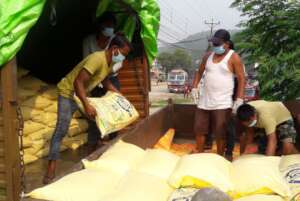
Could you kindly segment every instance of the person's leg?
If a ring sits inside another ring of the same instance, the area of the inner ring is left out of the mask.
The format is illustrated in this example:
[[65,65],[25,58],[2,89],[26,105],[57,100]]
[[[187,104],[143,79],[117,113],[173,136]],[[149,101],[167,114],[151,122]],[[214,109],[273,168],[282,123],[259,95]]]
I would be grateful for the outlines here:
[[295,146],[296,142],[297,133],[295,127],[293,119],[289,120],[279,126],[278,125],[277,131],[279,140],[282,142],[282,152],[284,155],[297,154],[299,153]]
[[228,123],[230,119],[231,113],[231,109],[224,109],[220,110],[216,110],[212,111],[212,122],[213,128],[212,126],[213,132],[216,136],[217,146],[217,153],[222,156],[224,155],[225,151],[226,134]]
[[96,150],[98,145],[98,142],[100,139],[101,134],[97,126],[95,121],[89,120],[88,121],[88,126],[89,124],[88,131],[88,137],[87,135],[88,141],[88,153],[90,154]]
[[46,184],[50,182],[55,176],[56,165],[56,161],[59,159],[60,153],[60,149],[61,143],[63,139],[67,133],[69,128],[70,122],[72,118],[73,113],[77,110],[77,106],[74,100],[66,98],[59,96],[58,99],[58,110],[56,127],[50,143],[50,149],[48,159],[49,160],[47,172],[44,179],[44,183]]
[[209,111],[204,110],[200,109],[196,109],[195,119],[194,126],[194,131],[196,139],[197,147],[198,152],[204,152],[205,140],[205,136],[207,135],[209,127],[209,123],[210,123],[209,119],[210,115],[209,116]]
[[236,129],[236,124],[235,117],[231,117],[231,118],[228,124],[227,131],[226,149],[225,155],[227,159],[232,160],[233,156],[233,153],[235,145]]

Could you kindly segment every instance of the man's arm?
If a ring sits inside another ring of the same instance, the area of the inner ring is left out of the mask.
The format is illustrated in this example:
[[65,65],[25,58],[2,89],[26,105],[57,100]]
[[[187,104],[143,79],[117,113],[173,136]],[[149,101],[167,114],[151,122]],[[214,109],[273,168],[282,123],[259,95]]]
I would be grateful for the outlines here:
[[269,156],[274,156],[276,154],[277,142],[277,138],[276,133],[271,133],[273,134],[269,134],[268,137],[268,142],[266,151],[266,155]]
[[86,87],[87,82],[90,80],[91,76],[89,72],[87,70],[83,69],[79,72],[79,73],[75,80],[73,84],[74,86],[75,93],[81,101],[85,110],[86,114],[90,119],[94,119],[96,115],[96,111],[95,108],[90,105],[87,98],[85,89]]
[[105,88],[110,91],[112,91],[120,94],[120,92],[112,83],[109,78],[108,76],[102,83]]
[[208,59],[211,54],[212,53],[207,53],[203,58],[201,64],[200,63],[199,68],[195,75],[195,77],[193,83],[193,88],[197,88],[198,85],[200,81],[205,70],[205,67]]
[[244,99],[245,81],[245,77],[244,66],[239,55],[235,53],[233,56],[233,69],[238,81],[238,85],[237,94],[235,98],[236,99],[241,98],[239,99]]

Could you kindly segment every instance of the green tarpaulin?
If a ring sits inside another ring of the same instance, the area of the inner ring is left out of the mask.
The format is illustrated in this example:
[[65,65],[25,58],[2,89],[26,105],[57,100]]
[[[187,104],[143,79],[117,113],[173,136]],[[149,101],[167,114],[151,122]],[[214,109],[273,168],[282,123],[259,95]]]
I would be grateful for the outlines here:
[[[46,0],[1,0],[0,9],[0,66],[1,66],[14,57],[21,47],[25,38],[31,27],[35,24],[43,9]],[[135,13],[122,17],[123,14],[118,15],[118,20],[122,31],[131,39],[135,29],[136,23],[136,13],[141,23],[141,37],[144,43],[145,50],[150,64],[151,64],[157,53],[157,36],[159,28],[160,11],[156,0],[101,0],[97,9],[97,16],[100,16],[104,12],[108,10],[117,12],[124,9],[124,7],[129,6]]]

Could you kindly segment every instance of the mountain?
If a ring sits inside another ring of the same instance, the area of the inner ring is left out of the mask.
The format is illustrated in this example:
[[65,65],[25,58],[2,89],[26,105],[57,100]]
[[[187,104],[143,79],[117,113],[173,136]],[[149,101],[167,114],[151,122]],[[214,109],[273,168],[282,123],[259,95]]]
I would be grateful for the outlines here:
[[[184,39],[176,43],[170,44],[166,44],[165,46],[159,47],[159,53],[164,52],[172,52],[177,48],[186,50],[190,53],[195,64],[195,61],[200,59],[204,54],[205,53],[208,46],[208,39],[210,35],[210,31],[205,31],[203,32],[202,32],[191,35]],[[238,30],[229,30],[232,36],[238,32],[240,31]]]

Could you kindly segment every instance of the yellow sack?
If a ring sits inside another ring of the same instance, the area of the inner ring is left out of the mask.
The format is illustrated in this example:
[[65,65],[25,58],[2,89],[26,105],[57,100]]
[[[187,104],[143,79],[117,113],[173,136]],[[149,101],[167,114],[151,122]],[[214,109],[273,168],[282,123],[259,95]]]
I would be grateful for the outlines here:
[[115,189],[115,192],[110,195],[107,199],[100,199],[103,201],[167,201],[173,190],[168,184],[165,180],[159,178],[152,175],[142,173],[134,171],[129,171],[124,178],[122,178],[119,184]]
[[36,92],[34,91],[21,88],[18,88],[17,91],[18,101],[22,102],[36,95]]
[[20,104],[22,105],[20,106],[24,106],[33,108],[37,109],[42,110],[47,107],[51,105],[52,103],[52,101],[39,95],[34,97],[33,97],[27,100]]
[[122,174],[126,173],[126,172],[134,167],[141,160],[145,153],[145,151],[141,148],[135,145],[121,141],[119,141],[116,143],[111,147],[98,159],[93,161],[89,161],[85,159],[83,160],[82,161],[86,169],[96,169],[107,168],[115,171]]
[[23,119],[24,121],[31,120],[33,120],[31,119],[35,116],[39,116],[42,112],[43,114],[43,111],[34,109],[30,107],[26,107],[25,106],[21,107],[21,108]]
[[254,195],[250,196],[242,198],[235,200],[236,201],[284,201],[280,196],[272,195]]
[[299,194],[299,201],[300,201],[300,154],[296,154],[298,155],[294,155],[282,156],[280,163],[280,170],[285,180],[288,184],[290,188],[292,193],[292,197],[298,194]]
[[236,160],[231,164],[233,164],[231,174],[232,181],[234,185],[237,197],[241,197],[246,196],[257,194],[277,194],[283,197],[290,197],[290,192],[289,188],[287,184],[284,180],[279,170],[279,166],[281,158],[279,157],[271,157],[263,156],[265,157],[258,156],[260,157],[246,157]]
[[38,92],[43,89],[46,89],[48,86],[48,84],[34,77],[30,76],[26,76],[22,78],[18,81],[18,85],[25,89],[32,90],[36,92]]
[[[47,143],[44,148],[38,151],[35,155],[36,157],[41,158],[48,156],[50,148],[50,145]],[[66,146],[62,145],[61,144],[60,150],[61,152],[66,150],[67,148]]]
[[48,139],[48,135],[52,132],[53,132],[52,129],[47,128],[43,128],[45,129],[42,129],[33,133],[29,134],[28,137],[29,137],[34,141],[40,140],[43,139]]
[[46,142],[42,140],[38,140],[40,141],[35,141],[33,142],[31,147],[29,148],[24,149],[25,154],[34,155],[39,151],[45,146]]
[[46,113],[42,111],[39,114],[35,115],[33,115],[31,119],[32,119],[32,121],[46,125],[48,125],[50,121],[51,122],[55,122],[56,124],[57,118],[57,113]]
[[175,133],[175,129],[169,129],[159,140],[154,146],[155,149],[159,149],[170,150],[173,140]]
[[68,137],[63,140],[63,145],[64,145],[73,150],[75,150],[79,148],[81,146],[87,143],[87,133],[84,133],[77,136],[73,137]]
[[37,123],[30,120],[29,121],[25,121],[24,124],[24,128],[23,132],[25,136],[31,135],[30,134],[43,129],[46,127],[43,124]]
[[190,187],[195,188],[216,187],[224,192],[228,193],[233,191],[233,185],[230,178],[230,172],[232,167],[230,162],[224,158],[216,154],[206,153],[199,154],[194,154],[183,156],[179,161],[169,180],[170,185],[175,188],[179,188]]
[[[85,124],[86,122],[86,120],[84,119],[72,119],[70,123],[70,127],[73,127]],[[51,128],[55,128],[56,126],[56,121],[57,120],[48,122],[47,126]]]
[[135,168],[136,171],[140,172],[159,177],[160,178],[166,180],[168,179],[175,168],[180,158],[176,155],[167,151],[160,149],[148,149],[143,157],[137,164]]
[[70,174],[51,184],[35,190],[27,195],[32,198],[40,200],[66,201],[102,201],[104,197],[105,197],[113,193],[122,176],[108,169],[101,169],[100,171],[94,170],[89,170],[85,169],[80,171]]
[[23,146],[24,148],[28,148],[32,146],[33,144],[33,142],[31,138],[29,137],[23,137]]
[[[126,98],[121,95],[117,93],[111,92],[109,91],[104,97],[98,98],[88,98],[91,105],[94,106],[97,112],[96,121],[98,127],[101,132],[102,137],[114,132],[118,131],[124,128],[132,123],[138,119],[139,115],[137,111],[134,107]],[[75,96],[75,100],[78,104],[82,111],[84,111],[80,100]]]
[[58,97],[58,95],[57,88],[54,86],[49,89],[45,91],[41,94],[44,98],[46,98],[50,100],[56,101]]
[[36,156],[28,154],[25,154],[24,157],[24,161],[25,165],[29,164],[39,159],[36,157]]
[[57,102],[53,102],[52,104],[44,109],[45,112],[56,113],[57,113],[58,109],[58,107]]
[[68,135],[69,136],[71,137],[76,136],[82,133],[85,133],[88,129],[88,122],[84,119],[77,119],[79,120],[74,120],[78,122],[78,124],[76,125],[74,125],[69,128]]

